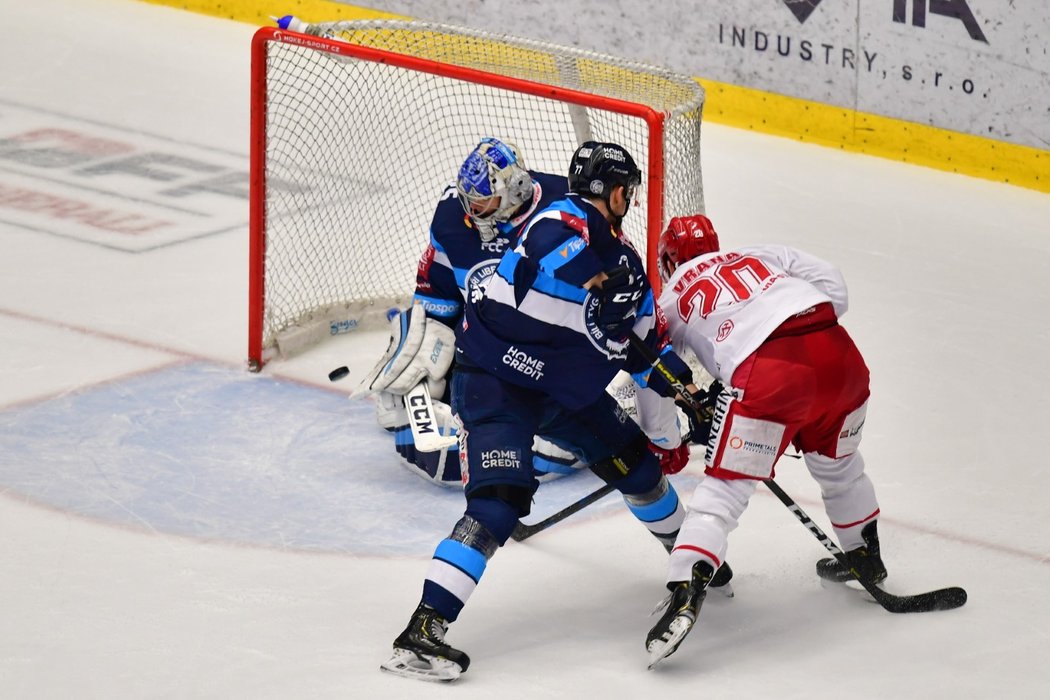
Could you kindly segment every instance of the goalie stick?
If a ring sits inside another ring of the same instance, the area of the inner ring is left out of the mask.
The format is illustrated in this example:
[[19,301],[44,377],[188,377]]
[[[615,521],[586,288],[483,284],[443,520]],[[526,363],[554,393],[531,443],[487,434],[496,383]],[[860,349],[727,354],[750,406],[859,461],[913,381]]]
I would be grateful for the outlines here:
[[[786,492],[772,479],[765,479],[764,483],[795,516],[844,567],[849,570],[864,589],[886,610],[893,613],[910,613],[953,609],[964,605],[967,599],[967,592],[959,587],[950,587],[913,595],[894,595],[880,588],[873,581],[861,579],[848,564],[843,552],[808,516]],[[658,354],[642,341],[635,333],[631,332],[629,338],[631,344],[653,368],[660,373],[691,408],[702,416],[702,408],[697,400],[687,391],[683,382],[663,363]]]
[[458,437],[449,435],[442,435],[439,430],[429,390],[425,381],[421,381],[404,397],[405,405],[416,449],[423,452],[434,452],[450,447],[458,442]]
[[[404,396],[404,402],[415,447],[420,452],[435,452],[453,446],[459,439],[455,436],[441,435],[437,422],[431,397],[426,382],[422,381]],[[348,368],[344,366],[332,370],[329,374],[330,381],[335,382],[341,380],[349,374]]]

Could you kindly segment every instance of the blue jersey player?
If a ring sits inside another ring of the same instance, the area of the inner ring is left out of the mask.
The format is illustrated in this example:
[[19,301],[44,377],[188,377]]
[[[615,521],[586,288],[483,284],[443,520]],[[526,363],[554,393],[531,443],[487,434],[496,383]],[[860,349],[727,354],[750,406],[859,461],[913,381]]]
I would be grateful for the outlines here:
[[[457,444],[432,451],[417,450],[402,397],[423,375],[433,398],[434,418],[442,434],[456,435],[456,429],[448,403],[445,376],[452,361],[453,329],[462,318],[465,298],[478,293],[483,280],[495,270],[496,264],[514,236],[535,212],[568,193],[567,177],[527,169],[516,145],[492,137],[485,138],[473,149],[460,168],[455,183],[449,185],[439,199],[430,226],[428,244],[418,264],[412,309],[391,313],[391,341],[387,352],[365,380],[365,388],[376,392],[375,399],[378,423],[394,435],[395,448],[413,472],[434,484],[459,488],[462,484]],[[534,467],[543,480],[574,472],[582,466],[573,454],[538,436],[534,443]],[[407,372],[396,364],[395,356],[412,365]],[[445,352],[432,352],[439,344]]]
[[[540,434],[582,458],[597,475],[621,491],[630,510],[666,546],[672,545],[685,513],[645,435],[604,389],[621,368],[637,374],[643,386],[650,366],[629,347],[628,334],[634,332],[656,347],[659,317],[640,257],[619,228],[640,183],[640,173],[628,151],[615,144],[587,142],[573,154],[568,181],[570,192],[532,215],[481,289],[467,295],[463,317],[456,330],[457,363],[452,375],[452,408],[462,425],[460,440],[467,507],[449,536],[438,544],[424,582],[422,598],[406,629],[395,639],[393,656],[380,668],[396,674],[428,680],[453,680],[469,667],[469,657],[443,640],[448,625],[458,617],[496,550],[506,542],[519,518],[528,514],[538,482],[532,459],[533,435]],[[668,346],[662,349],[668,361],[684,367]],[[670,395],[669,387],[652,381],[650,388]]]

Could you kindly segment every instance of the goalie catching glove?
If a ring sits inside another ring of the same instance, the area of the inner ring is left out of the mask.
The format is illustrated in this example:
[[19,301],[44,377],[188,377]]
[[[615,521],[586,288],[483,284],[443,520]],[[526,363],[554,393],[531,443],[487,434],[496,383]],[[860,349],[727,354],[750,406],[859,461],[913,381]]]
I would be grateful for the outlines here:
[[444,389],[444,379],[453,361],[455,349],[455,336],[453,331],[436,319],[427,317],[421,305],[417,304],[411,308],[392,314],[390,319],[391,337],[384,355],[353,392],[352,399],[382,391],[404,396],[422,381],[426,381],[433,396],[440,396]]

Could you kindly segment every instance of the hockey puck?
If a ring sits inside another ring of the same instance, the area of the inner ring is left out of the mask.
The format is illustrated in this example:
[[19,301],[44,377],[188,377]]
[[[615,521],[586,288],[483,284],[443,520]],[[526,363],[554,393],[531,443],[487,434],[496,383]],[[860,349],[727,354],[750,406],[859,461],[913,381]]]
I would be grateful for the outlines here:
[[349,370],[347,366],[343,366],[335,369],[330,372],[328,376],[331,382],[335,382],[341,380],[349,374]]

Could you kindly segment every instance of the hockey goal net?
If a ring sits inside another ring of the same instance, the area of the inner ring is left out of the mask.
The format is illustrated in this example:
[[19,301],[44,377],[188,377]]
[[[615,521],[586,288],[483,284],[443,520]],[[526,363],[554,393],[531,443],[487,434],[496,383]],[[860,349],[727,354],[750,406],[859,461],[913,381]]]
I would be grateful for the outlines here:
[[655,239],[671,216],[705,211],[699,158],[703,90],[694,80],[665,70],[576,49],[430,23],[398,21],[349,21],[300,26],[302,33],[264,27],[255,34],[252,49],[249,364],[255,370],[275,356],[292,354],[328,336],[368,326],[392,306],[406,304],[414,290],[416,264],[427,243],[428,228],[437,200],[470,150],[486,135],[518,144],[529,169],[562,174],[578,144],[588,139],[617,142],[630,150],[645,175],[640,205],[631,209],[624,226],[654,276]]

